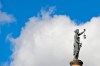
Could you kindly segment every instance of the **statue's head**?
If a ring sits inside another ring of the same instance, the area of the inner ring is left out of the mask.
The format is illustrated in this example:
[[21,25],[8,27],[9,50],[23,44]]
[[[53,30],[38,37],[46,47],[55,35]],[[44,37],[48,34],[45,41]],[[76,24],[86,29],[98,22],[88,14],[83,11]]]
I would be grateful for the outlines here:
[[73,32],[78,33],[79,33],[79,29],[77,29]]

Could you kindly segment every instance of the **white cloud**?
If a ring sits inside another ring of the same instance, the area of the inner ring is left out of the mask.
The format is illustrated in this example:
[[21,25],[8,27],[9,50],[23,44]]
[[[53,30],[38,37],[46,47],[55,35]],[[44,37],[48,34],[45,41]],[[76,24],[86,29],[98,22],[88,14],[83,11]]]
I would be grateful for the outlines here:
[[0,23],[10,23],[15,21],[15,18],[12,16],[14,15],[8,14],[5,12],[0,11]]
[[15,17],[11,14],[7,14],[6,12],[2,12],[1,7],[2,9],[2,4],[0,2],[0,23],[10,23],[15,21]]
[[84,66],[99,66],[100,56],[100,51],[99,53],[100,47],[100,43],[99,45],[100,37],[100,17],[95,17],[93,18],[88,22],[82,25],[76,26],[78,25],[75,25],[74,21],[71,20],[68,16],[64,15],[55,15],[52,17],[49,16],[49,13],[47,16],[47,13],[45,18],[45,14],[42,18],[34,17],[30,18],[28,22],[27,22],[25,27],[22,29],[21,34],[18,38],[11,40],[14,42],[13,57],[12,55],[13,60],[11,64],[11,66],[70,66],[69,63],[73,58],[73,49],[74,37],[73,39],[74,34],[74,30],[77,28],[78,28],[82,31],[85,28],[88,30],[86,31],[87,39],[85,40],[82,39],[84,37],[81,37],[81,40],[83,43],[83,45],[81,49],[80,56],[79,58],[83,61],[84,61]]

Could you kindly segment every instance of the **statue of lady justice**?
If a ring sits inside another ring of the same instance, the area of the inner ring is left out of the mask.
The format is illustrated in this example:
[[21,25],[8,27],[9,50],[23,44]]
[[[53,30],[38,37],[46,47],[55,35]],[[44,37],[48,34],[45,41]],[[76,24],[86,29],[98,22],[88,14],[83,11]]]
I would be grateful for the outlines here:
[[75,61],[77,58],[78,60],[80,48],[82,47],[82,43],[80,43],[80,34],[81,36],[84,32],[84,40],[86,37],[85,33],[86,29],[84,29],[84,31],[80,33],[79,34],[79,29],[77,29],[73,32],[75,32],[74,39],[74,53],[73,53]]

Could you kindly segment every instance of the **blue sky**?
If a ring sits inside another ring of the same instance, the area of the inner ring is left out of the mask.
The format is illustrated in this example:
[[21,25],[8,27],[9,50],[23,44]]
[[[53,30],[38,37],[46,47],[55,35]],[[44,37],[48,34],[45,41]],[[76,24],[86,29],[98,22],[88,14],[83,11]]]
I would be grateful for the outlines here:
[[52,14],[58,14],[65,15],[69,16],[72,20],[75,20],[77,24],[79,24],[89,21],[92,17],[99,16],[100,14],[100,0],[0,0],[0,2],[2,6],[2,9],[1,7],[0,11],[5,12],[8,14],[12,14],[14,17],[15,19],[16,20],[10,23],[6,23],[6,20],[4,24],[1,23],[0,26],[0,63],[6,62],[6,61],[10,62],[11,61],[10,57],[12,53],[11,47],[13,46],[11,44],[7,39],[8,34],[10,37],[10,35],[15,38],[17,38],[20,34],[21,28],[23,27],[30,17],[35,16],[37,16],[40,12],[42,8],[46,10],[47,10],[51,7],[55,7],[54,13]]

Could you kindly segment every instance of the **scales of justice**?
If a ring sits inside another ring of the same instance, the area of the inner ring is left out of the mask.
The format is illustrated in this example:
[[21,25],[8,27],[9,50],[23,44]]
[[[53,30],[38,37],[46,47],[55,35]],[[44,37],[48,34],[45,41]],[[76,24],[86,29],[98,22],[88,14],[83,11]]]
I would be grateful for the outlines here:
[[74,58],[70,63],[71,66],[82,66],[83,64],[84,63],[80,60],[79,60],[78,56],[79,57],[80,48],[82,47],[82,43],[80,43],[80,37],[83,33],[84,35],[83,36],[85,40],[86,38],[85,31],[87,30],[85,29],[81,32],[79,34],[79,29],[77,29],[73,32],[75,32],[74,39],[74,47],[73,54]]

